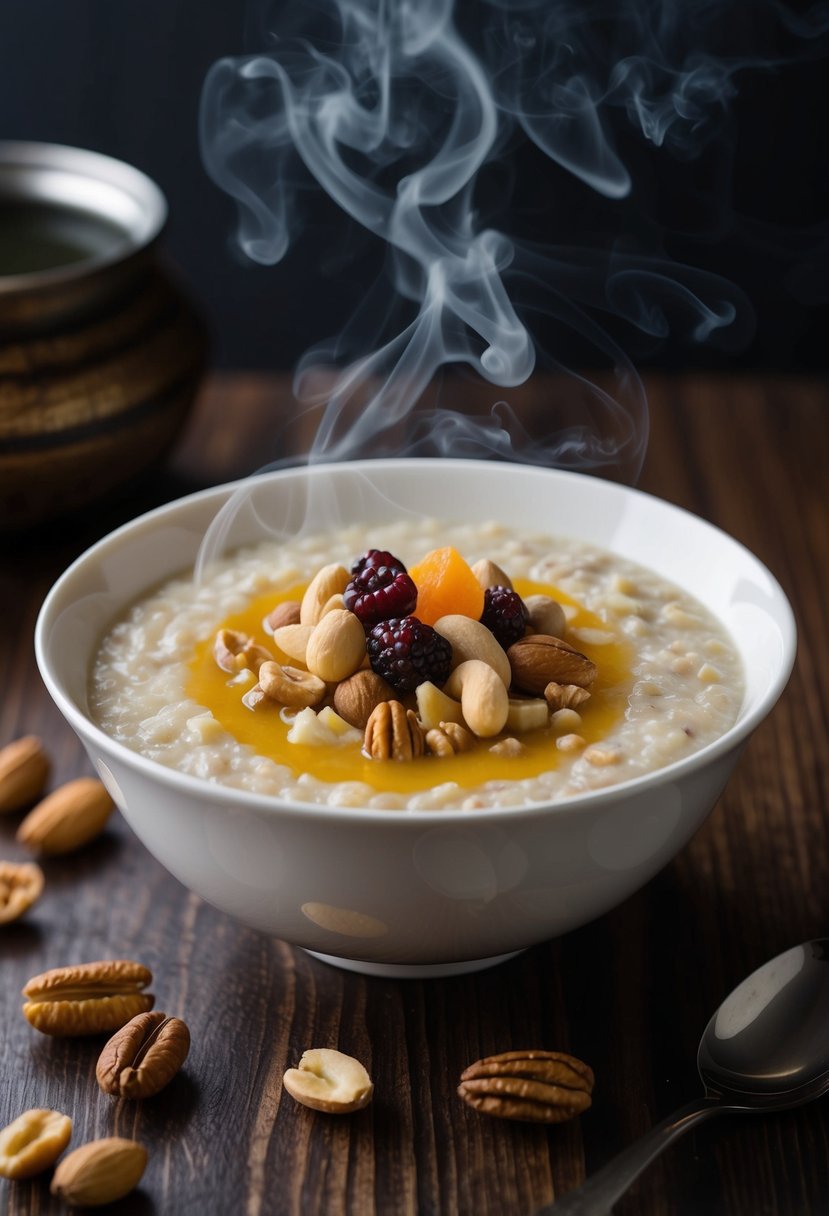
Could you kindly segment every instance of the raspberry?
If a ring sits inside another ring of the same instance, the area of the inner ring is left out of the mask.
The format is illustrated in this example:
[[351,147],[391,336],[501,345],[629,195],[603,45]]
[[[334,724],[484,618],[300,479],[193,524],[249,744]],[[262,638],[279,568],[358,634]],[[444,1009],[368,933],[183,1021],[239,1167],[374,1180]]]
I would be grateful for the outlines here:
[[407,569],[403,562],[390,552],[370,549],[353,563],[351,570],[352,575],[360,574],[366,567],[376,567],[385,566],[391,568],[397,573],[407,573]]
[[501,646],[506,649],[524,636],[529,617],[527,609],[518,593],[501,586],[486,589],[484,609],[480,620],[493,634]]
[[404,617],[415,608],[417,597],[417,589],[409,575],[390,566],[382,565],[367,565],[351,579],[344,592],[345,607],[354,613],[366,628],[392,617]]
[[411,615],[400,619],[392,619],[375,625],[368,635],[367,648],[372,669],[400,692],[410,692],[426,680],[440,685],[448,678],[452,659],[452,648],[450,643],[433,629]]

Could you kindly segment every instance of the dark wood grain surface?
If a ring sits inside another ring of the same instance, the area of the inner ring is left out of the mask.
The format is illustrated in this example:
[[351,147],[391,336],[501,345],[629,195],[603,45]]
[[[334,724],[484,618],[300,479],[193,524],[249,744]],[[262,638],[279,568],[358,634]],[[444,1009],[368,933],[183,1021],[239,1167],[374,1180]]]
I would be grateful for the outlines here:
[[[649,382],[653,428],[641,486],[710,519],[750,547],[775,572],[793,602],[801,635],[796,671],[782,700],[751,741],[720,804],[689,846],[643,890],[600,920],[488,972],[450,980],[390,981],[340,973],[211,909],[165,873],[119,819],[83,853],[45,863],[46,891],[29,916],[0,935],[0,1127],[30,1106],[51,1106],[72,1115],[75,1144],[107,1133],[134,1136],[147,1145],[151,1158],[139,1190],[116,1208],[126,1216],[208,1216],[460,1214],[526,1216],[566,1191],[700,1088],[694,1065],[698,1037],[714,1007],[737,981],[770,956],[805,939],[829,934],[829,392],[820,382],[682,377]],[[212,381],[168,470],[120,501],[30,537],[5,538],[0,551],[0,744],[30,732],[42,735],[54,760],[53,785],[90,770],[80,745],[51,704],[36,671],[32,649],[34,619],[49,584],[82,549],[117,523],[162,500],[255,469],[273,452],[274,423],[290,398],[286,381],[241,375]],[[774,1117],[721,1120],[676,1144],[645,1174],[616,1211],[674,1216],[825,1216],[829,1211],[829,1098]],[[49,1040],[33,1031],[21,1016],[19,990],[29,977],[53,965],[109,957],[135,958],[152,968],[158,1007],[186,1019],[194,1041],[185,1069],[166,1091],[143,1103],[120,1103],[100,1093],[93,1077],[100,1041]],[[465,1107],[454,1094],[460,1070],[486,1053],[535,1046],[571,1051],[593,1065],[597,1080],[593,1108],[576,1122],[549,1129],[485,1119]],[[374,1103],[351,1118],[324,1117],[297,1105],[281,1088],[281,1075],[310,1045],[336,1045],[367,1063],[377,1088]],[[47,1180],[0,1184],[0,1211],[11,1216],[48,1216],[62,1209],[49,1195]],[[14,836],[18,816],[0,818],[0,857],[23,858]]]

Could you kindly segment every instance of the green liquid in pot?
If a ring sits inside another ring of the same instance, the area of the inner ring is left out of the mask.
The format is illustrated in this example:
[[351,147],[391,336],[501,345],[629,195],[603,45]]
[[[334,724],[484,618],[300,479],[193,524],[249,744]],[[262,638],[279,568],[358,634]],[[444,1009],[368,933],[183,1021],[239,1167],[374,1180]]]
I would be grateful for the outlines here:
[[0,276],[20,275],[63,267],[92,258],[109,255],[125,245],[126,232],[115,224],[83,210],[40,202],[0,199]]

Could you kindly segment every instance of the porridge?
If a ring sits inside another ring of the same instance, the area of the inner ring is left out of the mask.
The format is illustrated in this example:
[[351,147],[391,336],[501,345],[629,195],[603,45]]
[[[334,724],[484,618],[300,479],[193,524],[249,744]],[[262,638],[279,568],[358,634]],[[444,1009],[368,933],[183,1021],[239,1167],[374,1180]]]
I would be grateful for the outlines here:
[[160,763],[208,781],[292,801],[372,808],[428,809],[521,806],[553,801],[635,778],[689,755],[721,736],[737,717],[743,693],[740,659],[726,631],[702,605],[649,570],[582,542],[516,534],[498,525],[457,525],[425,520],[344,529],[324,537],[297,537],[287,543],[262,542],[215,563],[198,585],[186,574],[139,601],[102,639],[91,676],[90,703],[95,720],[114,739]]

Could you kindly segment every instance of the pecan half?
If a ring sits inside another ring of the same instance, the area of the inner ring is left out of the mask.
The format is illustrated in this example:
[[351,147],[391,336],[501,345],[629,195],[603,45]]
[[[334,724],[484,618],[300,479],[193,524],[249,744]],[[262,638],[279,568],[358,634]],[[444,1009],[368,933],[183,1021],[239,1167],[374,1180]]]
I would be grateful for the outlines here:
[[424,755],[424,736],[414,712],[405,708],[399,701],[393,700],[378,704],[371,714],[366,726],[364,740],[364,751],[371,759],[406,761]]
[[458,1095],[478,1112],[507,1119],[544,1123],[556,1123],[569,1120],[589,1108],[594,1081],[593,1072],[585,1063],[565,1053],[536,1050],[507,1052],[480,1060],[462,1072]]
[[54,969],[31,978],[22,991],[26,1001],[23,1007],[24,1015],[33,1027],[43,1033],[55,1036],[93,1035],[118,1029],[136,1015],[152,1008],[154,996],[142,991],[152,980],[151,972],[140,964],[125,960],[106,960]]
[[39,897],[44,887],[44,876],[39,866],[32,863],[15,863],[0,860],[0,925],[16,921]]
[[96,1067],[96,1078],[101,1089],[106,1093],[120,1097],[134,1099],[151,1097],[159,1092],[173,1079],[186,1059],[190,1045],[190,1032],[185,1022],[159,1011],[140,1013],[133,1018],[112,1037],[103,1048]]

